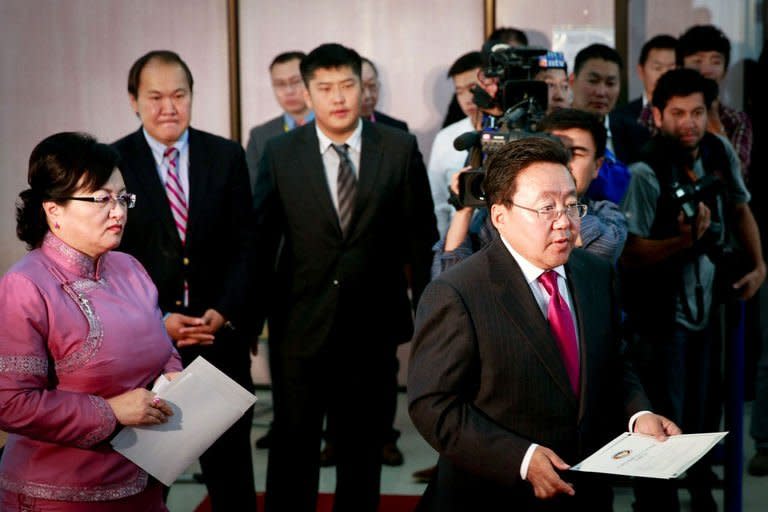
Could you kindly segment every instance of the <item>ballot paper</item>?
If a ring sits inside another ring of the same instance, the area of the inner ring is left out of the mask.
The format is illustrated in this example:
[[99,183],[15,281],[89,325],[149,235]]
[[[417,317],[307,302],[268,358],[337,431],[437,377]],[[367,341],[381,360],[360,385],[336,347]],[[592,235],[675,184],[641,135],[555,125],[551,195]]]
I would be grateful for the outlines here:
[[677,435],[668,437],[665,441],[659,441],[654,437],[642,434],[626,432],[620,435],[583,461],[571,467],[573,471],[604,473],[628,476],[667,479],[677,478],[683,475],[687,469],[702,457],[729,432],[723,432]]
[[204,452],[210,445],[255,403],[256,397],[201,357],[198,357],[172,381],[162,378],[156,383],[154,391],[171,407],[174,413],[165,424],[141,427],[126,427],[114,437],[111,443],[114,449],[169,487],[182,472]]

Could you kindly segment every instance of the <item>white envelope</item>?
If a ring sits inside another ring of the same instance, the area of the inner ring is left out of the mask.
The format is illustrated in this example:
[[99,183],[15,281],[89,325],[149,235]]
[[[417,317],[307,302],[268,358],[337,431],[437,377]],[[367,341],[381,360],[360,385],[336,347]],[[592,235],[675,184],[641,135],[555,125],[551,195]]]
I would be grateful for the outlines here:
[[173,382],[161,378],[155,388],[158,396],[167,402],[175,413],[166,424],[142,427],[126,427],[114,437],[111,443],[115,450],[120,453],[169,487],[182,472],[204,452],[208,447],[255,403],[256,397],[201,357],[197,357]]

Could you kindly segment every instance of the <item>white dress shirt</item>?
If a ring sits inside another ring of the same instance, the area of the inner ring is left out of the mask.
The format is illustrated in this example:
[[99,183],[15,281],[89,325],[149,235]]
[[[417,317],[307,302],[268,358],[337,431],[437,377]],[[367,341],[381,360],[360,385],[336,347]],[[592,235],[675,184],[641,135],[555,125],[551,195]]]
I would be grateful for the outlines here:
[[[340,158],[338,154],[331,146],[334,142],[322,132],[316,122],[315,124],[316,131],[319,142],[319,150],[322,157],[326,177],[329,190],[334,207],[338,214],[338,191],[337,187],[338,173]],[[362,143],[361,138],[363,122],[359,120],[357,126],[354,131],[347,140],[343,143],[348,145],[348,154],[352,164],[352,171],[359,181],[359,172],[361,149]]]
[[[189,146],[188,141],[189,133],[188,128],[173,145],[179,152],[178,171],[181,187],[182,187],[187,205],[189,205]],[[144,128],[143,130],[144,136],[151,150],[161,182],[165,185],[168,175],[168,162],[164,160],[164,151],[169,147],[153,138]]]

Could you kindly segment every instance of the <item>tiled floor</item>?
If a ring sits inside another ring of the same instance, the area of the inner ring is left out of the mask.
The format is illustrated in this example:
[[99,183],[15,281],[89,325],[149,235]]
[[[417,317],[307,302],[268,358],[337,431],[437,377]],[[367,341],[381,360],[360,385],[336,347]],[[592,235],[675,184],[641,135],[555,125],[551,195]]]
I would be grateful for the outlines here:
[[[399,404],[396,426],[402,433],[398,445],[405,455],[405,464],[399,468],[384,467],[382,474],[382,493],[416,495],[422,493],[426,486],[413,482],[411,475],[414,471],[430,466],[436,461],[436,455],[433,449],[425,443],[415,430],[408,417],[405,408],[405,394],[399,396]],[[171,489],[168,505],[171,512],[193,512],[206,494],[204,486],[196,483],[187,483],[177,482]],[[756,478],[745,474],[743,492],[744,512],[763,512],[768,510],[768,477]],[[255,440],[265,432],[271,418],[270,399],[270,391],[259,391],[255,412],[255,422],[252,436]],[[257,490],[263,491],[265,486],[267,452],[263,450],[254,450],[254,464]],[[631,511],[632,495],[631,490],[624,488],[616,488],[615,512]],[[335,479],[334,467],[321,469],[320,488],[321,492],[333,492]],[[745,434],[744,444],[745,450],[744,459],[746,463],[755,451],[749,437]],[[687,510],[687,493],[683,492],[680,497],[683,502],[683,511]],[[751,404],[746,404],[745,419],[749,418]],[[722,491],[715,491],[715,496],[722,504]]]

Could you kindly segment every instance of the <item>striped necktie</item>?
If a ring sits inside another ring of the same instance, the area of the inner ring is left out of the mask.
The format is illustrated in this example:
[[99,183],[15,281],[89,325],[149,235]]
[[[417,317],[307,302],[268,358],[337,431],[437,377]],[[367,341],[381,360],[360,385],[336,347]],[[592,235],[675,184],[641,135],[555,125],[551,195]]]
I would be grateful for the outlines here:
[[337,183],[338,207],[339,222],[343,235],[347,236],[352,217],[355,202],[356,190],[356,178],[352,168],[352,163],[349,157],[347,144],[340,145],[332,144],[333,148],[339,156],[339,163]]
[[551,270],[543,273],[538,279],[550,297],[547,312],[547,318],[550,325],[551,331],[557,342],[564,364],[566,368],[571,386],[576,396],[579,397],[579,360],[576,333],[571,310],[559,291],[557,281],[557,273]]
[[188,206],[182,186],[179,174],[179,150],[172,146],[166,149],[164,153],[164,161],[166,162],[167,172],[165,187],[166,192],[171,210],[182,244],[185,244],[188,215]]

